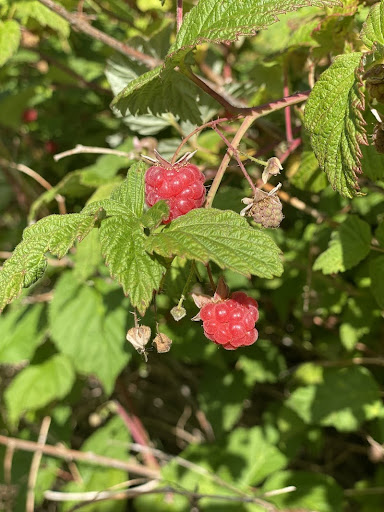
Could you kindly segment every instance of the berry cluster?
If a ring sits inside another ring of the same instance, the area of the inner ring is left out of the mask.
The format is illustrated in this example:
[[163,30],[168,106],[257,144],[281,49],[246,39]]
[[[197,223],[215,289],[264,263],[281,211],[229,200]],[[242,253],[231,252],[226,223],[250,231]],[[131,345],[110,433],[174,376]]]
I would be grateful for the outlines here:
[[259,316],[258,307],[258,303],[253,298],[249,297],[243,292],[234,292],[230,298],[219,302],[211,302],[204,305],[201,309],[199,314],[200,318],[203,322],[204,333],[207,338],[222,346],[228,350],[234,350],[242,346],[252,345],[258,339],[258,331],[254,328]]
[[146,201],[147,205],[151,207],[160,200],[167,200],[170,210],[170,215],[163,223],[169,223],[174,219],[189,212],[190,210],[201,207],[204,202],[206,193],[204,183],[205,178],[197,166],[188,163],[185,159],[173,165],[158,157],[159,162],[148,169],[145,176],[145,183]]

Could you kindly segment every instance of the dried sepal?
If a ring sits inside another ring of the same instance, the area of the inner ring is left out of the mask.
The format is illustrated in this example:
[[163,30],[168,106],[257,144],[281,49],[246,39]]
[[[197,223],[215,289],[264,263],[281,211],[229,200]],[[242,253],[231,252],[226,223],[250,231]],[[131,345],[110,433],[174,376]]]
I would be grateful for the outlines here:
[[268,193],[260,189],[257,188],[253,199],[243,197],[242,202],[247,205],[240,213],[241,216],[247,216],[252,217],[254,221],[266,228],[278,228],[284,217],[282,210],[282,204],[277,194],[277,192],[281,186],[280,182],[277,186]]
[[166,335],[163,333],[158,332],[152,343],[156,346],[157,353],[165,353],[169,352],[170,349],[172,344],[172,340]]
[[149,326],[142,325],[135,327],[129,329],[127,333],[126,338],[132,345],[136,349],[139,354],[144,355],[146,361],[147,360],[146,351],[146,346],[151,336],[151,330]]
[[[229,294],[229,289],[223,277],[220,277],[218,281],[216,289],[213,297],[204,294],[200,294],[192,293],[191,295],[197,307],[200,309],[207,304],[220,302],[228,298]],[[200,312],[191,319],[194,321],[199,321],[201,320],[200,316]]]
[[279,159],[276,157],[271,157],[267,162],[267,164],[262,174],[262,179],[263,183],[267,183],[268,180],[270,176],[274,176],[278,175],[283,168],[281,163]]

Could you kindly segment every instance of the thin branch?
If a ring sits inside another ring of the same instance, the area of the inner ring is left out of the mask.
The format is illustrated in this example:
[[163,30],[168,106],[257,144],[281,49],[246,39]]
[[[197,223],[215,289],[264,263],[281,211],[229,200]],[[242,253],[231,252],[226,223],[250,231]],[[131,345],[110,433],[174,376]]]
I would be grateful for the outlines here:
[[177,0],[176,14],[177,32],[178,33],[180,29],[182,24],[183,14],[183,0]]
[[239,156],[239,151],[232,146],[231,144],[215,125],[214,129],[222,139],[229,149],[231,150],[233,155],[237,161],[239,166],[242,171],[244,176],[247,180],[254,194],[256,193],[256,189],[257,189],[247,171]]
[[[39,468],[42,456],[42,452],[39,448],[34,454],[32,460],[28,480],[28,488],[26,500],[26,512],[34,512],[35,494],[35,489],[37,478]],[[46,442],[51,421],[51,417],[47,416],[43,419],[37,443],[39,447],[40,446],[44,446]]]
[[4,458],[4,480],[7,485],[11,485],[12,463],[13,462],[14,448],[13,446],[7,446],[6,451]]
[[[293,141],[292,124],[291,115],[291,111],[290,106],[287,106],[284,110],[285,121],[286,137],[288,143],[291,143]],[[284,82],[283,93],[284,97],[289,96],[288,73],[287,67],[285,66],[283,71],[284,75]]]
[[51,0],[38,0],[38,1],[57,14],[66,20],[80,31],[101,42],[121,53],[127,56],[144,63],[150,68],[153,68],[162,63],[156,59],[137,50],[136,49],[125,44],[95,28],[86,21],[80,16],[69,12],[62,6]]
[[233,150],[236,150],[242,139],[242,138],[253,122],[255,117],[249,116],[244,119],[244,120],[233,139],[231,143],[232,149],[228,149],[222,161],[214,179],[206,199],[205,208],[210,208],[218,189],[224,174],[227,168],[231,158],[233,154]]
[[[117,407],[117,413],[123,421],[127,427],[133,438],[139,445],[145,446],[149,446],[148,437],[139,419],[139,424],[134,420],[139,418],[136,416],[129,414],[117,400],[114,400]],[[160,466],[154,456],[149,452],[143,452],[143,458],[147,466],[159,470]]]
[[84,146],[78,143],[73,149],[62,152],[57,154],[53,157],[55,161],[59,161],[63,158],[77,154],[81,154],[85,153],[92,154],[109,154],[128,158],[132,159],[136,157],[135,153],[131,152],[126,152],[113,149],[109,148],[98,147],[88,146]]
[[[220,501],[243,503],[254,503],[259,505],[269,512],[274,512],[278,510],[273,505],[258,497],[243,496],[220,495],[199,493],[186,490],[176,489],[170,486],[159,488],[152,488],[159,482],[155,481],[151,481],[144,485],[133,488],[120,491],[102,491],[79,493],[67,493],[47,490],[44,494],[45,499],[53,501],[90,501],[94,502],[111,499],[120,500],[148,494],[174,494],[184,496],[196,500],[208,498]],[[278,490],[279,494],[291,492],[297,489],[293,486]]]
[[[23,164],[18,164],[9,161],[3,158],[0,158],[0,164],[23,173],[31,177],[43,187],[47,190],[51,190],[53,188],[52,185],[35,171]],[[67,212],[65,202],[65,198],[58,193],[55,197],[56,202],[57,202],[60,214],[66,214]]]
[[62,446],[54,446],[50,445],[40,446],[35,442],[0,435],[0,445],[8,446],[12,446],[16,449],[30,452],[34,452],[40,450],[45,454],[56,458],[60,458],[67,461],[78,460],[94,465],[118,469],[150,478],[159,478],[159,472],[135,463],[128,462],[99,455],[92,452],[83,452],[76,450],[66,448]]
[[225,122],[233,121],[245,118],[250,118],[251,120],[249,126],[257,119],[271,112],[280,110],[290,105],[294,105],[303,102],[308,98],[310,91],[304,91],[306,92],[297,93],[287,97],[282,98],[278,100],[269,102],[257,107],[238,109],[245,112],[245,114],[240,113],[237,115],[224,117],[205,123],[194,130],[184,138],[178,147],[172,160],[173,164],[177,159],[177,157],[183,146],[187,143],[190,138],[206,128],[212,127],[218,124]]

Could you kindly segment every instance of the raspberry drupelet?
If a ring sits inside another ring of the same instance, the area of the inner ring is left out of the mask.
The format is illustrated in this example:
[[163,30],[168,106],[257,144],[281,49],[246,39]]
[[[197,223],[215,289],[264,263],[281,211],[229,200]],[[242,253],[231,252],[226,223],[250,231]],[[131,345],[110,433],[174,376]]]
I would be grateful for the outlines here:
[[204,203],[206,192],[204,185],[205,178],[201,171],[194,165],[187,162],[195,153],[188,153],[173,165],[165,160],[156,152],[157,161],[151,159],[156,165],[151,166],[147,171],[145,177],[145,187],[146,201],[147,205],[151,207],[160,200],[167,200],[170,210],[169,217],[163,221],[166,225],[174,219],[189,212],[190,210],[201,207]]

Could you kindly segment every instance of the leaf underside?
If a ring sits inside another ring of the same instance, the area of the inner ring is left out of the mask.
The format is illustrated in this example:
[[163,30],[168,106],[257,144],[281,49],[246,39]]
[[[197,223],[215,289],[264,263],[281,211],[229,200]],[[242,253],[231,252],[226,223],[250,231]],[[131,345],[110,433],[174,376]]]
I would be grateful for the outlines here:
[[361,159],[362,155],[360,145],[368,144],[365,129],[365,122],[362,115],[364,108],[364,99],[360,90],[360,82],[357,75],[360,65],[362,54],[358,52],[338,56],[330,67],[323,73],[310,94],[305,110],[305,125],[310,134],[312,146],[320,166],[326,173],[333,188],[343,196],[351,198],[359,194],[358,189],[357,174],[361,172]]

